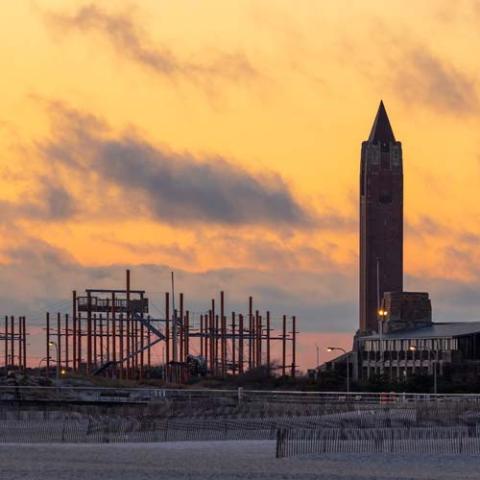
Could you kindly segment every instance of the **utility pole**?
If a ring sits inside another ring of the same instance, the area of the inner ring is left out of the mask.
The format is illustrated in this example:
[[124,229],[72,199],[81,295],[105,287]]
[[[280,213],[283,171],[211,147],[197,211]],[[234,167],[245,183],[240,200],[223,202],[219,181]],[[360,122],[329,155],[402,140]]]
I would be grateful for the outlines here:
[[175,364],[178,360],[177,351],[177,314],[175,304],[175,290],[174,277],[174,273],[172,270],[171,275],[172,300],[172,307],[173,319],[172,323],[173,351],[173,361]]

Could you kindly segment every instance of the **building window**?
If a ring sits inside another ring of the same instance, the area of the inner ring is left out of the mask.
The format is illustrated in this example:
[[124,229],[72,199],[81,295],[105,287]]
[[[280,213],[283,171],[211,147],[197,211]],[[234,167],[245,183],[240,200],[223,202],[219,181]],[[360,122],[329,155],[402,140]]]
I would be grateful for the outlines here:
[[383,204],[388,204],[392,203],[392,196],[391,192],[381,192],[379,196],[379,202]]

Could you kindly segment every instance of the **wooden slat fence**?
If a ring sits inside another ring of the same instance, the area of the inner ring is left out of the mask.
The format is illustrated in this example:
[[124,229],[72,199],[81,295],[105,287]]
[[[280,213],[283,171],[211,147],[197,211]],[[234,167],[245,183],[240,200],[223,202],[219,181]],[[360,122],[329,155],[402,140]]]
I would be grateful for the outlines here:
[[[470,433],[480,421],[479,411],[475,404],[467,402],[456,403],[454,407],[446,405],[414,405],[402,408],[390,407],[333,410],[322,414],[270,416],[245,416],[241,414],[218,416],[176,416],[93,414],[82,412],[20,410],[0,410],[0,443],[11,442],[74,442],[90,443],[113,442],[150,442],[206,440],[275,440],[277,431],[286,431],[290,442],[295,443],[295,433],[306,436],[305,441],[299,442],[317,444],[322,435],[335,435],[332,431],[351,436],[347,439],[358,443],[353,448],[361,448],[361,442],[368,446],[376,439],[364,437],[388,430],[395,440],[398,431],[417,431],[442,432],[441,428],[462,428]],[[345,440],[342,436],[338,441],[332,436],[330,444]]]
[[327,415],[269,417],[261,418],[246,418],[235,416],[224,418],[198,417],[172,417],[162,418],[135,416],[126,417],[109,415],[92,416],[75,413],[26,411],[10,412],[3,412],[0,419],[0,443],[9,442],[47,443],[52,442],[149,442],[172,441],[213,440],[274,440],[278,429],[298,429],[303,430],[325,428],[377,427],[414,425],[416,412],[408,410],[391,410],[336,413]]
[[480,455],[480,427],[425,427],[403,428],[366,428],[344,429],[311,429],[307,430],[293,429],[278,429],[276,436],[276,454],[278,458],[309,454],[350,453],[432,454],[461,454]]

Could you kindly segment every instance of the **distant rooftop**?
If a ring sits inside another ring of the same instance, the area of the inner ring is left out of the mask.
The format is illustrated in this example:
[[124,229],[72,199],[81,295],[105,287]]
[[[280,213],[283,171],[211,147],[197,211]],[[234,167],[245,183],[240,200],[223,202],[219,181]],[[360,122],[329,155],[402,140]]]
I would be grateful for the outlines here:
[[[454,322],[450,323],[433,323],[431,326],[410,330],[401,331],[389,334],[383,334],[381,339],[406,339],[427,338],[456,337],[476,333],[480,333],[480,322]],[[366,335],[359,338],[364,339],[379,339],[380,335],[376,334],[372,335]]]

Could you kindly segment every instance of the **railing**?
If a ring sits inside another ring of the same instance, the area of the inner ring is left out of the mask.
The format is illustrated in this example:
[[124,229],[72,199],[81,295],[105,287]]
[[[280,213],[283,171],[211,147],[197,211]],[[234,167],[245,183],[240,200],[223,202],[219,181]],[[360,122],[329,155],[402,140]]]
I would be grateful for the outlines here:
[[[89,310],[93,312],[111,312],[114,306],[117,314],[127,312],[127,307],[128,303],[126,299],[122,298],[116,298],[114,302],[109,298],[104,298],[93,296],[90,297],[86,296],[79,296],[77,299],[77,307],[79,312],[85,312]],[[147,314],[149,310],[149,305],[148,298],[144,298],[142,299],[132,299],[129,301],[130,305],[130,311],[135,312],[143,313]],[[116,321],[119,321],[118,317]]]
[[480,403],[480,394],[425,394],[403,393],[339,392],[320,392],[248,390],[241,388],[235,390],[213,389],[120,388],[106,387],[43,386],[0,386],[0,401],[69,401],[118,403],[133,402],[148,403],[168,400],[189,401],[204,399],[214,399],[239,402],[260,402],[280,404],[297,404],[320,405],[327,403],[352,404],[392,405],[431,402],[439,403],[466,400]]

